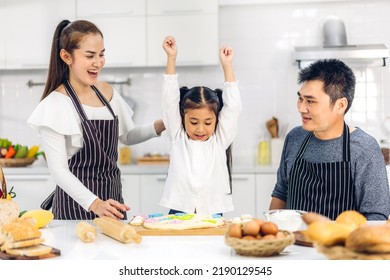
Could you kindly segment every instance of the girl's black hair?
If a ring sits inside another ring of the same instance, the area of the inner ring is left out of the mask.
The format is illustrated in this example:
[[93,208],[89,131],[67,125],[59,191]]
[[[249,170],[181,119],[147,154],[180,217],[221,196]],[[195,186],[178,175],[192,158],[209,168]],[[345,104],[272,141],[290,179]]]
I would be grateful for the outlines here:
[[[198,109],[203,107],[207,107],[215,113],[216,119],[216,125],[218,125],[219,113],[223,107],[222,90],[218,89],[213,90],[207,87],[202,86],[198,86],[190,88],[184,86],[180,88],[180,101],[179,105],[180,113],[182,120],[182,124],[185,129],[184,117],[186,110]],[[230,192],[229,194],[232,194],[232,144],[226,150],[226,162],[229,174]]]

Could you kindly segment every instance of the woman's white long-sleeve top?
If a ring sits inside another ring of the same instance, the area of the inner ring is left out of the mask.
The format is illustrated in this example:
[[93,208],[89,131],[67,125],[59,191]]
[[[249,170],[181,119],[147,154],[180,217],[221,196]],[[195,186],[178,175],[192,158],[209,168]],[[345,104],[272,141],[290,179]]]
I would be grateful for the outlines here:
[[196,141],[189,139],[183,127],[179,109],[180,94],[177,74],[172,75],[164,74],[162,112],[163,120],[171,142],[170,163],[163,195],[160,201],[161,206],[190,213],[207,214],[222,213],[234,210],[230,188],[229,177],[226,160],[226,150],[232,143],[237,131],[237,124],[242,108],[238,82],[225,82],[222,98],[223,105],[215,133],[206,141]]
[[[45,153],[47,162],[53,181],[86,210],[88,210],[90,206],[97,196],[87,189],[77,177],[70,172],[68,164],[68,160],[83,147],[83,136],[80,118],[70,98],[62,93],[54,91],[41,101],[28,120],[27,123],[37,130],[42,140],[42,148]],[[153,137],[157,136],[153,123],[146,125],[135,127],[132,118],[134,112],[114,88],[112,98],[109,102],[112,109],[118,117],[119,123],[119,139],[122,143],[127,145],[140,143]],[[98,119],[102,120],[113,119],[112,115],[106,106],[98,107],[93,107],[82,105],[87,117],[91,120]]]

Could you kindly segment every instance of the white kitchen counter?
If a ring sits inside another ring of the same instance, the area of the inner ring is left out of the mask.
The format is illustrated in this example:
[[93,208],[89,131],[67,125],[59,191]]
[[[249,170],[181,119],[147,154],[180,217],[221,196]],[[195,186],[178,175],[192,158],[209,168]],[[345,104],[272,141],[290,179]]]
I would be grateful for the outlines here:
[[224,260],[322,260],[326,260],[325,256],[317,252],[315,248],[292,245],[288,247],[279,255],[266,258],[239,256],[229,246],[225,245],[223,236],[143,236],[143,241],[139,244],[124,244],[99,232],[94,242],[90,243],[84,243],[77,237],[75,230],[76,224],[80,221],[64,221],[54,220],[46,227],[41,230],[46,244],[61,250],[61,256],[50,259],[53,260],[117,260],[132,259],[149,261],[152,259],[160,259],[166,261],[173,261],[182,259],[198,261],[203,261],[206,259],[223,261]]

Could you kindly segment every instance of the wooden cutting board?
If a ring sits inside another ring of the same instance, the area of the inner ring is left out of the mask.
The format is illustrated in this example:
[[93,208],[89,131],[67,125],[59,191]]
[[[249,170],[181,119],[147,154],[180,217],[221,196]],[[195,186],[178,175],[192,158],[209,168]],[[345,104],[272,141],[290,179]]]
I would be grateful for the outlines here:
[[34,260],[50,258],[59,256],[61,255],[61,251],[59,249],[53,248],[52,249],[51,253],[39,256],[35,256],[31,257],[29,256],[25,256],[11,255],[4,252],[0,251],[0,260]]
[[142,165],[164,165],[169,164],[169,157],[140,157],[138,158],[137,159],[137,164]]
[[196,229],[186,230],[164,230],[148,229],[141,226],[134,226],[135,230],[136,228],[137,233],[143,236],[181,236],[202,235],[219,235],[223,236],[226,232],[229,226],[229,223],[225,223],[223,226],[215,228]]

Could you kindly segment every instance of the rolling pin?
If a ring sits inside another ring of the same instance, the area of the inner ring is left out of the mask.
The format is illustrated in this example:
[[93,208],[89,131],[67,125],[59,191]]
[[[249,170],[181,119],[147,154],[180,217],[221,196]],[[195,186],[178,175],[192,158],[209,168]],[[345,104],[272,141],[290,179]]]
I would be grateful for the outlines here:
[[80,221],[76,226],[76,233],[77,235],[83,242],[88,243],[89,243],[95,240],[96,236],[96,228],[84,221]]
[[96,218],[92,221],[97,225],[101,232],[123,243],[129,243],[133,242],[138,244],[141,243],[142,237],[137,233],[133,227],[123,222],[109,217],[104,216],[99,218]]

